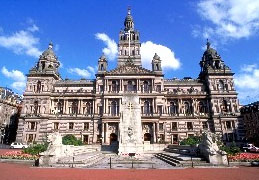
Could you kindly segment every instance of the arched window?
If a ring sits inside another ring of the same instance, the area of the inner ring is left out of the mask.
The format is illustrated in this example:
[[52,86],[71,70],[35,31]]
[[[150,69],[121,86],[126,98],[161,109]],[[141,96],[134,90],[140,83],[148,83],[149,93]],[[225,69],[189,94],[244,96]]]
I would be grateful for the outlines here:
[[35,101],[34,104],[34,115],[37,115],[38,111],[38,101]]
[[144,92],[149,92],[149,85],[147,81],[144,81],[143,85],[144,87]]
[[184,105],[185,109],[185,113],[188,114],[192,114],[191,105],[190,106],[189,102],[185,102]]
[[145,101],[144,104],[144,114],[147,115],[151,114],[150,108],[150,104],[149,101]]
[[63,103],[59,102],[58,101],[57,107],[58,105],[58,112],[59,114],[63,114]]
[[111,104],[111,114],[112,116],[116,116],[117,114],[117,105],[116,101],[112,101]]
[[170,107],[169,112],[171,115],[176,114],[177,114],[177,107],[174,102],[170,102]]
[[37,91],[38,93],[41,92],[41,81],[38,81],[37,84]]
[[224,82],[221,80],[219,80],[218,89],[221,93],[222,92],[224,91]]
[[103,64],[101,64],[100,69],[102,72],[104,69],[104,68]]
[[206,106],[202,103],[204,102],[199,102],[199,106],[198,104],[199,109],[199,113],[206,113]]
[[77,114],[78,112],[78,106],[77,102],[73,102],[72,105],[72,114]]
[[86,114],[88,115],[92,113],[91,109],[91,105],[88,101],[86,104]]

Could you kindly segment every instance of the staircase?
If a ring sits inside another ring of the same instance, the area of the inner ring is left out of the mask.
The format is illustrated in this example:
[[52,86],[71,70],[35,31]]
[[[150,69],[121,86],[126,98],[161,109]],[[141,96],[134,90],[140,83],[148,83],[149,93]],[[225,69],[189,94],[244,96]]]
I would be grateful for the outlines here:
[[74,156],[75,157],[71,156],[62,158],[61,157],[55,165],[55,167],[89,167],[100,161],[104,158],[104,155],[102,153],[98,152],[93,152],[91,153],[78,154]]
[[211,164],[206,162],[203,158],[188,155],[184,155],[175,153],[171,153],[165,152],[167,153],[159,153],[155,155],[155,157],[163,161],[172,166],[181,167],[187,167],[204,166],[211,166]]

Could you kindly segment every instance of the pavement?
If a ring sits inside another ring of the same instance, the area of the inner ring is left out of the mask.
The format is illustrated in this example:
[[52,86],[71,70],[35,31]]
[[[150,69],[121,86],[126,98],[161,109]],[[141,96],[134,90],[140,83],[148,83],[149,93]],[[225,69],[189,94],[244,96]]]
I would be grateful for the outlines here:
[[4,163],[0,163],[0,179],[3,180],[60,180],[58,179],[67,180],[132,180],[171,180],[175,179],[180,180],[242,180],[259,180],[259,167],[251,167],[229,168],[197,168],[175,169],[112,169],[92,169],[70,168],[40,168],[32,167],[27,165],[19,164]]

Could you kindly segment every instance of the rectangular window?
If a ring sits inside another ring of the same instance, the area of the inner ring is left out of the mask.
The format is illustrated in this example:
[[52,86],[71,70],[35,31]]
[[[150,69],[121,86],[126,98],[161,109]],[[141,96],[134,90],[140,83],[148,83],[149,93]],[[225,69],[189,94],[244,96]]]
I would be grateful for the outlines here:
[[85,122],[87,123],[84,123],[84,130],[89,130],[89,122]]
[[172,130],[176,131],[177,129],[177,122],[172,122]]
[[28,142],[33,142],[33,134],[29,134],[28,138]]
[[101,143],[101,135],[97,135],[97,143]]
[[178,135],[177,134],[173,134],[173,144],[178,144]]
[[207,122],[202,122],[202,125],[203,129],[208,129],[208,125]]
[[159,106],[157,107],[158,113],[161,117],[162,113],[162,106]]
[[74,123],[69,123],[69,128],[70,130],[74,129]]
[[231,121],[226,121],[226,127],[227,129],[231,129]]
[[59,123],[57,122],[54,123],[54,128],[55,130],[59,129]]
[[35,125],[36,123],[35,122],[31,122],[31,128],[29,129],[34,130],[36,128]]
[[193,123],[191,122],[187,122],[187,129],[189,130],[193,130]]
[[161,85],[157,85],[157,92],[161,92]]
[[163,123],[159,123],[159,131],[161,131],[165,128],[163,126],[165,125]]

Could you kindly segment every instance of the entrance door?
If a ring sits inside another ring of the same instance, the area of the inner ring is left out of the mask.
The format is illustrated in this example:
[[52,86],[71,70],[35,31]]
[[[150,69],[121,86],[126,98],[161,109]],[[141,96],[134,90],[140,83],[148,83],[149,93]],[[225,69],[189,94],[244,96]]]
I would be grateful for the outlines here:
[[110,144],[114,143],[112,142],[117,142],[118,138],[117,140],[117,135],[115,133],[111,133],[110,136]]
[[88,140],[89,136],[87,135],[83,135],[83,142],[84,144],[88,144]]
[[149,133],[145,133],[144,136],[144,141],[151,141],[151,134]]

